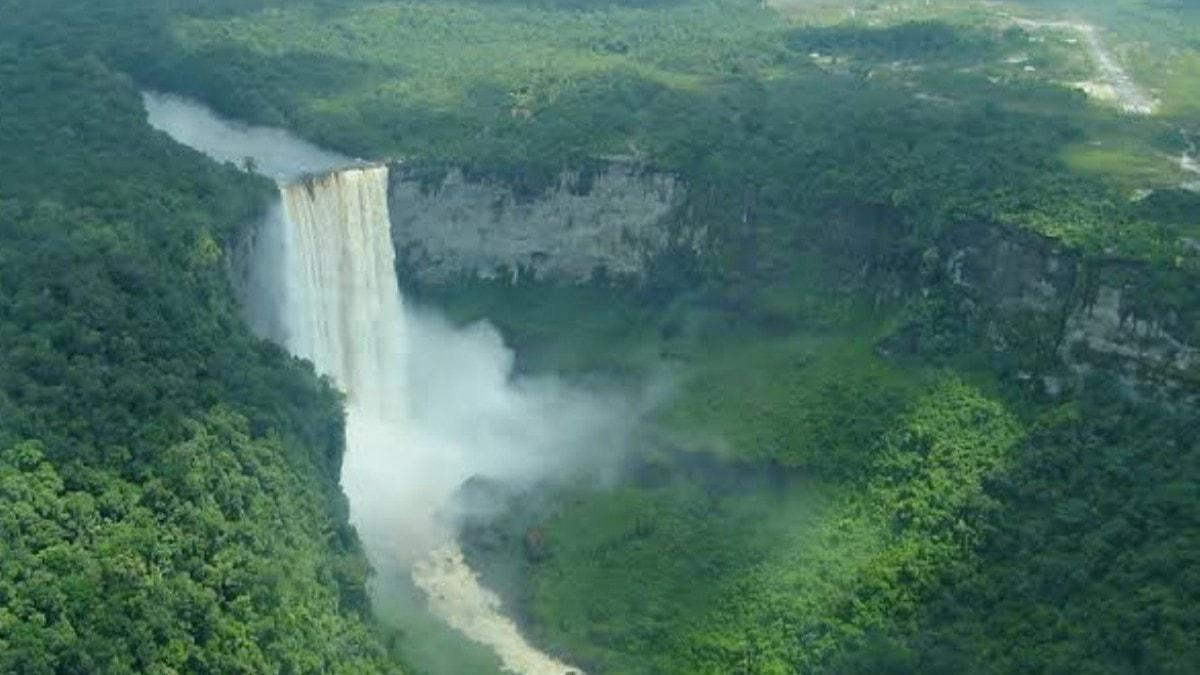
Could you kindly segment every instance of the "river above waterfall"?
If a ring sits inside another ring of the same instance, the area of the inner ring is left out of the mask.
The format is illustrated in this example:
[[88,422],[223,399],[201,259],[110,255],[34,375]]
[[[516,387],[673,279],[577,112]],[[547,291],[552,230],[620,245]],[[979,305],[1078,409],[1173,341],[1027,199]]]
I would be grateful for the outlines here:
[[199,102],[173,94],[143,90],[142,96],[151,126],[166,133],[178,142],[193,148],[220,162],[230,162],[242,167],[247,167],[247,159],[252,160],[251,166],[255,172],[281,182],[288,182],[306,174],[322,173],[355,163],[351,158],[318,147],[283,129],[245,124],[224,118]]

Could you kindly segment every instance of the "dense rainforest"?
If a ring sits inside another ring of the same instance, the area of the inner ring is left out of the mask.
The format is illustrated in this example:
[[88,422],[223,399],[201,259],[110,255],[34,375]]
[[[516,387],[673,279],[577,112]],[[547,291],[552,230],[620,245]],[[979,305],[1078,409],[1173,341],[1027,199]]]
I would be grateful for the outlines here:
[[0,52],[0,156],[5,178],[0,186],[0,342],[0,532],[0,670],[13,673],[180,672],[386,672],[394,669],[383,635],[366,621],[365,564],[336,483],[342,450],[340,404],[337,392],[279,349],[251,337],[237,315],[221,250],[235,230],[258,215],[269,187],[232,168],[217,166],[148,128],[136,88],[97,60],[5,46]]
[[[249,334],[238,313],[228,257],[272,195],[268,182],[185,149],[147,127],[138,86],[193,95],[234,118],[280,126],[353,157],[401,159],[434,179],[455,166],[535,201],[567,170],[586,175],[616,160],[675,177],[688,189],[669,226],[706,235],[704,248],[672,247],[655,258],[644,284],[463,281],[404,290],[463,323],[486,317],[504,333],[525,372],[638,380],[669,364],[678,381],[619,480],[564,482],[504,496],[505,508],[463,528],[466,553],[537,645],[597,673],[1191,673],[1200,670],[1200,426],[1196,367],[1131,369],[1114,355],[1066,353],[1072,316],[1087,316],[1105,283],[1139,303],[1119,317],[1195,344],[1200,335],[1200,198],[1175,159],[1200,137],[1200,7],[1192,2],[1126,0],[1104,8],[1061,2],[983,3],[752,2],[737,0],[496,0],[128,1],[0,0],[0,589],[0,670],[7,672],[366,672],[406,670],[405,639],[372,616],[367,567],[338,485],[344,435],[340,394],[308,364]],[[1135,77],[1150,82],[1163,107],[1153,117],[1130,117],[1066,85],[1092,76],[1080,36],[1010,21],[1012,15],[1102,23]],[[1017,313],[954,262],[991,239],[999,253],[1042,250],[1062,285],[1044,292],[1064,310]]]

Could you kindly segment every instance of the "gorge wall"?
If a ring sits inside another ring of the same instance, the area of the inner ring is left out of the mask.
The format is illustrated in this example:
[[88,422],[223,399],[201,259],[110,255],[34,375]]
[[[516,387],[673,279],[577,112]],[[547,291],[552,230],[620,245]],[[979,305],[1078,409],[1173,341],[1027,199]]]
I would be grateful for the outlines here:
[[462,278],[498,279],[532,275],[535,279],[575,283],[586,282],[599,272],[611,278],[643,278],[653,256],[681,238],[692,248],[700,245],[701,234],[673,232],[665,221],[686,196],[682,184],[670,175],[648,172],[635,164],[612,161],[591,170],[563,172],[538,194],[523,194],[501,179],[477,177],[457,166],[435,172],[394,164],[390,189],[392,228],[401,273],[421,283],[439,284]]
[[[992,225],[972,225],[956,227],[927,252],[915,291],[921,297],[934,300],[959,328],[980,338],[993,353],[1006,356],[1021,378],[1039,378],[1051,394],[1068,379],[1096,372],[1113,373],[1128,388],[1150,394],[1175,393],[1200,385],[1200,305],[1189,291],[1200,281],[1185,270],[1161,270],[1149,264],[1119,259],[1089,258],[1050,239],[1015,228]],[[929,327],[911,321],[882,343],[883,351],[929,352],[933,347],[925,336]]]
[[[1080,252],[1020,228],[968,223],[949,229],[920,260],[865,283],[874,294],[939,302],[940,317],[913,316],[879,344],[881,353],[937,353],[945,347],[928,339],[938,320],[981,339],[984,346],[1028,379],[1037,379],[1052,392],[1071,380],[1096,371],[1114,373],[1129,388],[1174,392],[1200,384],[1200,303],[1190,303],[1186,292],[1164,292],[1173,286],[1191,287],[1181,271],[1155,271],[1151,266],[1130,261],[1086,258]],[[648,172],[630,163],[610,162],[591,172],[563,172],[543,190],[531,195],[500,178],[478,176],[468,169],[453,167],[435,172],[394,164],[389,189],[392,234],[400,274],[420,284],[443,284],[466,278],[514,282],[518,277],[565,283],[587,283],[601,269],[608,277],[645,282],[655,255],[679,244],[701,255],[708,233],[673,218],[688,199],[685,185],[670,175]],[[850,267],[877,266],[881,261],[858,259],[873,254],[851,246],[852,251],[829,251],[828,256],[857,258],[843,263]]]

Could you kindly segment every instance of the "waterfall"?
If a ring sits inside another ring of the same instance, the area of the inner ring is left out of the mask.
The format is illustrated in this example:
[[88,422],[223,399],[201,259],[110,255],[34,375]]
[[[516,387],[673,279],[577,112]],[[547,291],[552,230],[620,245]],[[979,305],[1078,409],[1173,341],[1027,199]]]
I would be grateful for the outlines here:
[[144,93],[149,123],[219,161],[242,163],[279,182],[280,200],[252,238],[246,321],[261,335],[308,359],[346,393],[346,434],[341,483],[350,505],[350,518],[380,579],[410,574],[414,585],[425,592],[431,613],[469,638],[494,650],[505,671],[538,675],[580,672],[529,645],[494,594],[484,587],[464,559],[454,538],[453,507],[457,488],[474,475],[519,485],[604,460],[619,447],[636,410],[551,378],[518,378],[513,376],[513,355],[491,325],[455,326],[434,313],[404,306],[396,276],[388,204],[388,168],[383,165],[352,165],[354,161],[307,144],[283,130],[243,125],[218,117],[198,103],[174,96]]
[[309,358],[321,372],[332,377],[346,393],[351,410],[380,421],[404,416],[404,351],[406,343],[401,299],[395,274],[387,202],[387,166],[348,169],[305,179],[280,188],[285,217],[284,248],[286,303],[283,320],[287,346],[293,353]]
[[[497,460],[510,468],[521,465],[511,447],[537,448],[538,434],[529,435],[532,417],[550,417],[546,403],[565,402],[558,392],[536,399],[510,386],[511,356],[493,332],[455,330],[405,310],[398,286],[387,201],[388,175],[386,165],[350,168],[281,185],[282,225],[283,340],[292,353],[308,358],[347,393],[346,446],[341,482],[351,506],[351,519],[375,568],[389,570],[409,562],[415,584],[426,593],[432,612],[465,635],[494,649],[507,671],[535,675],[554,675],[579,671],[528,645],[493,593],[481,585],[448,532],[438,524],[436,509],[448,503],[451,490],[476,470],[487,470],[489,451],[506,450]],[[414,403],[405,396],[411,387],[421,388],[424,400]],[[560,415],[570,419],[570,405]]]
[[317,176],[309,176],[280,187],[283,210],[283,340],[291,352],[311,360],[318,371],[331,377],[346,394],[346,449],[340,482],[351,504],[351,518],[375,566],[385,566],[396,556],[399,537],[430,539],[433,535],[427,520],[413,519],[407,522],[420,524],[423,531],[398,532],[396,512],[407,507],[396,483],[385,468],[399,465],[409,411],[406,406],[407,375],[405,365],[407,339],[403,306],[395,272],[387,200],[388,170],[385,165],[348,168]]

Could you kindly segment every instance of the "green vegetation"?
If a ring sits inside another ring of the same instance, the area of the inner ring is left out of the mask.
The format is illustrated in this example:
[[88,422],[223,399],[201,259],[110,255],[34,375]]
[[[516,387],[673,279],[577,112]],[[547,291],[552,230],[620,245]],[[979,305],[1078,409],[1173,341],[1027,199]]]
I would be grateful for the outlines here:
[[396,669],[381,635],[365,620],[367,567],[336,486],[342,450],[340,399],[311,369],[251,337],[236,315],[222,249],[258,214],[268,187],[230,167],[217,166],[148,129],[136,89],[94,60],[76,60],[0,47],[0,197],[0,578],[0,671],[18,673],[138,673],[387,672]]
[[[753,326],[749,315],[684,336],[660,330],[680,316],[705,317],[694,305],[659,314],[660,331],[641,331],[641,353],[671,360],[681,389],[661,414],[655,451],[616,488],[575,487],[540,493],[499,520],[473,557],[542,644],[598,672],[1052,672],[1069,667],[1087,672],[1190,672],[1199,660],[1191,569],[1196,552],[1195,413],[1147,403],[1129,403],[1115,381],[1094,380],[1064,404],[989,383],[986,374],[973,370],[974,386],[921,363],[889,364],[839,331],[871,332],[857,318],[832,328],[802,327],[788,339]],[[552,326],[581,346],[592,368],[625,361],[634,338],[601,349],[585,336],[606,335],[626,321],[619,310],[603,309],[581,325],[570,322],[597,306],[563,300],[571,291],[558,289],[558,303],[539,306],[534,325]],[[463,318],[490,306],[502,324],[526,307],[487,293],[460,291],[440,296]],[[535,359],[549,339],[525,346]]]
[[1194,671],[1200,661],[1194,609],[1198,591],[1193,575],[1197,555],[1195,414],[1115,401],[1102,385],[1080,401],[1047,409],[1032,427],[1027,439],[1010,453],[1008,469],[993,476],[977,509],[982,527],[977,556],[949,568],[918,622],[898,632],[878,631],[867,648],[842,661],[841,670],[852,672],[960,672],[1003,673],[1016,671],[1110,673],[1136,672],[1181,673]]
[[[1168,306],[1195,302],[1176,237],[1195,233],[1194,196],[1178,190],[1176,123],[1125,119],[1059,86],[1092,72],[1069,42],[1029,43],[1029,35],[950,30],[943,23],[903,24],[880,31],[853,26],[788,31],[794,54],[820,53],[819,71],[794,58],[767,75],[707,84],[713,107],[688,103],[695,114],[672,129],[638,129],[651,138],[677,138],[673,145],[639,144],[648,157],[702,185],[684,211],[715,233],[717,281],[639,310],[638,298],[615,299],[595,289],[469,287],[438,291],[430,299],[464,320],[490,317],[513,337],[527,366],[638,373],[664,360],[680,388],[656,417],[661,481],[638,478],[611,490],[575,489],[532,515],[498,521],[508,547],[473,554],[541,644],[600,672],[1058,672],[1190,672],[1196,665],[1188,543],[1195,501],[1169,512],[1148,506],[1125,518],[1114,513],[1116,503],[1159,503],[1155,482],[1128,483],[1115,458],[1136,456],[1151,474],[1189,475],[1174,450],[1195,442],[1145,432],[1151,418],[1179,433],[1193,423],[1152,407],[1133,413],[1118,392],[1093,384],[1064,409],[1018,382],[1015,365],[1058,359],[1056,353],[981,354],[985,336],[967,335],[962,308],[935,294],[898,307],[862,297],[875,281],[850,275],[848,260],[883,266],[922,259],[940,233],[966,222],[1003,222],[1053,236],[1091,252],[1155,260],[1153,295]],[[885,361],[874,352],[876,341],[902,325],[917,325],[937,361],[975,384],[967,386],[926,364]],[[777,481],[713,485],[709,473],[736,474],[749,466],[771,466]],[[1178,538],[1152,551],[1153,535],[1134,535],[1135,522]],[[1058,327],[1028,324],[1028,346]],[[523,541],[531,531],[544,543],[533,555]],[[1174,492],[1194,495],[1195,481],[1185,477]],[[1131,203],[1129,193],[1158,187],[1150,198]],[[1018,50],[1030,52],[1030,62],[1003,63]],[[717,461],[717,468],[694,475],[696,461]],[[1069,518],[1052,536],[1043,523]],[[957,72],[993,58],[978,74]],[[1128,550],[1119,567],[1101,561]],[[780,148],[755,143],[759,130]]]
[[[1008,453],[1020,439],[1020,423],[1000,405],[959,381],[943,380],[930,386],[871,443],[872,456],[859,474],[839,484],[796,479],[738,477],[745,469],[719,465],[694,476],[687,459],[667,462],[652,478],[616,490],[572,494],[539,529],[542,545],[525,572],[524,608],[540,640],[581,660],[585,668],[602,672],[808,672],[878,626],[908,625],[925,591],[939,582],[939,570],[965,558],[980,536],[973,505],[983,490],[983,477],[1006,463]],[[841,428],[849,441],[860,430]]]
[[[115,3],[101,17],[64,0],[53,6],[9,0],[11,19],[1,31],[35,44],[53,34],[73,48],[98,52],[150,85],[197,96],[240,118],[287,126],[316,141],[354,155],[465,163],[480,171],[498,173],[522,188],[535,190],[564,167],[612,155],[627,156],[681,175],[698,188],[686,214],[720,238],[745,239],[747,219],[754,223],[755,247],[731,243],[719,269],[743,267],[768,252],[793,250],[797,218],[819,233],[843,207],[865,203],[885,212],[891,241],[927,236],[960,222],[1003,220],[1097,251],[1117,250],[1134,257],[1172,260],[1181,253],[1177,232],[1140,219],[1125,197],[1129,185],[1073,171],[1062,159],[1063,150],[1093,138],[1107,140],[1118,116],[1115,110],[1086,105],[1083,95],[1061,85],[1082,78],[1088,59],[1061,71],[1058,64],[1086,48],[1032,35],[981,4],[957,9],[908,3],[903,11],[863,7],[863,20],[831,26],[829,14],[803,5],[790,21],[751,0],[608,3],[577,2],[481,3],[450,0],[292,3],[232,0],[189,9],[170,3]],[[1138,152],[1148,158],[1178,148],[1178,133],[1172,142],[1155,141]]]
[[813,339],[759,337],[721,346],[717,354],[689,370],[680,395],[660,414],[666,433],[684,447],[701,448],[719,456],[739,460],[771,460],[787,467],[813,471],[825,477],[853,477],[861,474],[870,456],[865,450],[883,432],[913,394],[912,376],[871,355],[869,336],[837,334]]
[[[907,23],[881,30],[858,25],[824,29],[787,26],[751,2],[721,0],[712,2],[574,9],[438,2],[371,4],[334,10],[324,7],[275,8],[242,16],[174,21],[169,32],[181,62],[163,86],[194,91],[245,118],[288,123],[316,140],[353,153],[457,161],[499,172],[517,184],[538,183],[562,168],[597,156],[626,155],[677,173],[723,198],[693,205],[691,217],[719,236],[744,237],[740,222],[751,217],[764,238],[754,250],[738,250],[717,263],[724,270],[790,242],[798,213],[822,228],[832,207],[862,202],[893,211],[894,239],[918,230],[923,237],[963,220],[1006,220],[1098,250],[1118,246],[1137,256],[1175,255],[1172,239],[1126,211],[1122,195],[1070,172],[1055,151],[1082,140],[1085,129],[1071,119],[1101,114],[1083,106],[1081,97],[1034,79],[1008,75],[999,87],[980,74],[958,74],[1027,44],[1024,31],[981,28],[968,33],[939,22]],[[299,44],[309,68],[277,72],[272,61],[294,62]],[[813,51],[831,55],[835,66],[824,69],[808,56]]]
[[1186,178],[1178,169],[1163,161],[1162,156],[1141,154],[1138,150],[1108,149],[1104,147],[1082,145],[1068,148],[1065,158],[1067,164],[1078,171],[1116,177],[1124,186],[1135,189],[1147,188],[1147,186],[1172,187],[1177,185]]
[[[646,447],[600,486],[577,479],[514,497],[470,554],[538,644],[594,672],[784,673],[791,672],[1195,672],[1200,669],[1198,424],[1186,377],[1135,404],[1105,371],[1048,395],[1039,376],[1060,363],[1058,314],[1013,327],[1010,343],[979,330],[976,296],[947,294],[946,240],[979,225],[1032,231],[1071,251],[1082,294],[1103,282],[1124,292],[1120,318],[1195,341],[1200,200],[1179,186],[1178,154],[1200,134],[1196,2],[1137,0],[1106,3],[785,2],[777,10],[746,0],[472,2],[468,0],[177,1],[0,0],[0,495],[0,670],[16,672],[378,672],[398,669],[391,639],[368,619],[367,569],[336,483],[343,443],[340,399],[308,366],[251,337],[236,316],[224,253],[262,208],[269,184],[181,149],[146,126],[133,82],[194,95],[239,118],[281,125],[344,152],[497,176],[533,196],[561,171],[617,155],[678,176],[689,188],[673,223],[708,231],[701,259],[669,252],[644,287],[463,284],[411,290],[458,321],[493,320],[517,351],[520,370],[641,382],[662,376],[673,388],[638,437]],[[1043,18],[1078,16],[1103,26],[1106,43],[1164,105],[1157,118],[1131,119],[1069,87],[1096,72],[1072,29],[1015,26],[1003,12]],[[432,665],[456,642],[447,629],[400,618],[420,601],[402,581],[381,580],[379,616],[408,629],[408,655]],[[446,668],[495,668],[491,654],[468,650],[442,662]],[[911,328],[922,348],[894,356],[886,347]]]
[[1136,80],[1148,87],[1163,101],[1162,115],[1175,121],[1195,123],[1200,112],[1200,89],[1195,76],[1200,63],[1195,41],[1200,37],[1200,5],[1192,0],[1119,0],[1103,3],[1090,3],[1077,0],[1021,0],[1021,4],[1044,13],[1071,16],[1096,23],[1106,29],[1106,37],[1116,42],[1117,53],[1130,67]]

